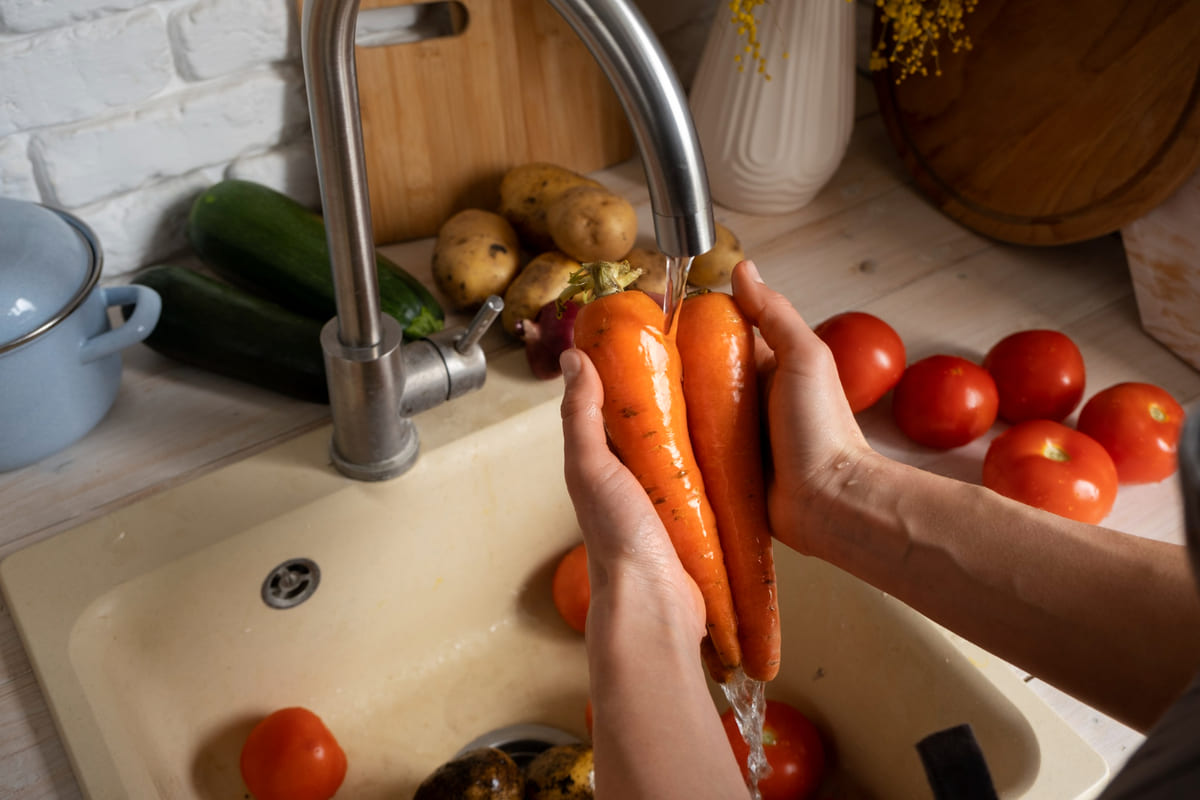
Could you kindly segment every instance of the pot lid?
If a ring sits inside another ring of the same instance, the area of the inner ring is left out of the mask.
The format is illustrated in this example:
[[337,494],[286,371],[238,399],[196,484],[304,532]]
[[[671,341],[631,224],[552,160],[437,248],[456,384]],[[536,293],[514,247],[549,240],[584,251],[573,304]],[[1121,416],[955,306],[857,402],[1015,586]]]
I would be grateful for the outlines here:
[[87,296],[99,278],[100,254],[91,231],[81,222],[72,216],[35,203],[0,197],[0,352],[14,347],[40,334],[71,313]]

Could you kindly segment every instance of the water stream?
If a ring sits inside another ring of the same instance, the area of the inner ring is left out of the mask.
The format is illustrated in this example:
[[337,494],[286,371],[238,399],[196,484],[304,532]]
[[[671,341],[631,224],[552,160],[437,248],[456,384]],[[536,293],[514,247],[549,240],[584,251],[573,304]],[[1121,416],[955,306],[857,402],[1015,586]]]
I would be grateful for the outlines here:
[[692,262],[692,256],[666,256],[666,287],[663,297],[663,306],[665,318],[664,331],[669,334],[672,330],[678,309],[684,298],[686,291],[687,276]]
[[767,761],[763,745],[763,728],[766,707],[765,682],[749,678],[739,666],[727,681],[721,684],[721,688],[734,713],[737,726],[749,750],[747,758],[748,775],[747,782],[752,800],[762,800],[757,783],[770,774],[770,767]]

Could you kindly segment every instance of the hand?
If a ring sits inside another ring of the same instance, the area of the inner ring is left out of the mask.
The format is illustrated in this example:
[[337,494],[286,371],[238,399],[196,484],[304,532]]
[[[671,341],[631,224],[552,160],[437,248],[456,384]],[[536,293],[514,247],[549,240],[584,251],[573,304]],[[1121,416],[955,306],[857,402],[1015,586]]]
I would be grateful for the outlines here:
[[768,424],[771,464],[768,500],[771,527],[777,539],[805,554],[814,554],[817,543],[810,537],[820,526],[822,506],[838,488],[835,476],[852,474],[863,458],[873,452],[862,433],[847,402],[830,351],[784,296],[766,287],[752,261],[739,262],[732,275],[733,294],[741,310],[761,332],[757,353],[763,402]]
[[588,623],[589,639],[594,623],[607,629],[620,609],[613,605],[613,592],[639,598],[640,608],[628,609],[634,613],[658,612],[666,618],[682,618],[693,633],[697,648],[705,626],[704,604],[698,588],[682,567],[666,531],[644,489],[609,448],[602,418],[603,386],[591,361],[579,350],[567,350],[561,358],[565,387],[561,410],[564,434],[566,483],[587,548],[591,594]]

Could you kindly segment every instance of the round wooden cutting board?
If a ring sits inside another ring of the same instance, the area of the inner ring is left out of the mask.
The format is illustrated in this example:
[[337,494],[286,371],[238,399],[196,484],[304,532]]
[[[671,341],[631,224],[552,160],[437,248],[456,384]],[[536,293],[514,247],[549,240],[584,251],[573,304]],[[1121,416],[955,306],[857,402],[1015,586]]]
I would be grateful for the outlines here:
[[1062,244],[1106,235],[1137,219],[1166,199],[1200,164],[1200,0],[981,0],[966,22],[973,49],[953,55],[947,42],[941,42],[941,75],[912,76],[897,84],[892,68],[875,72],[876,97],[891,138],[922,190],[948,215],[979,233],[1005,241],[1024,244]]

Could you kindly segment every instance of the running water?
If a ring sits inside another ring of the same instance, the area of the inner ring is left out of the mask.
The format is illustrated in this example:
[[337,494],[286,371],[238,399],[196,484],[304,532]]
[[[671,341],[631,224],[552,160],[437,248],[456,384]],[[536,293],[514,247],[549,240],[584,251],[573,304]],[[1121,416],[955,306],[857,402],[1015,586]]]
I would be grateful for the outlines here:
[[771,773],[764,750],[762,736],[766,705],[765,692],[765,682],[749,678],[739,666],[729,679],[720,686],[734,713],[737,726],[749,749],[747,760],[748,774],[747,782],[752,800],[762,800],[757,783]]
[[665,318],[664,331],[670,335],[678,309],[685,296],[687,277],[692,261],[692,256],[666,256],[666,288],[663,298],[663,306]]

